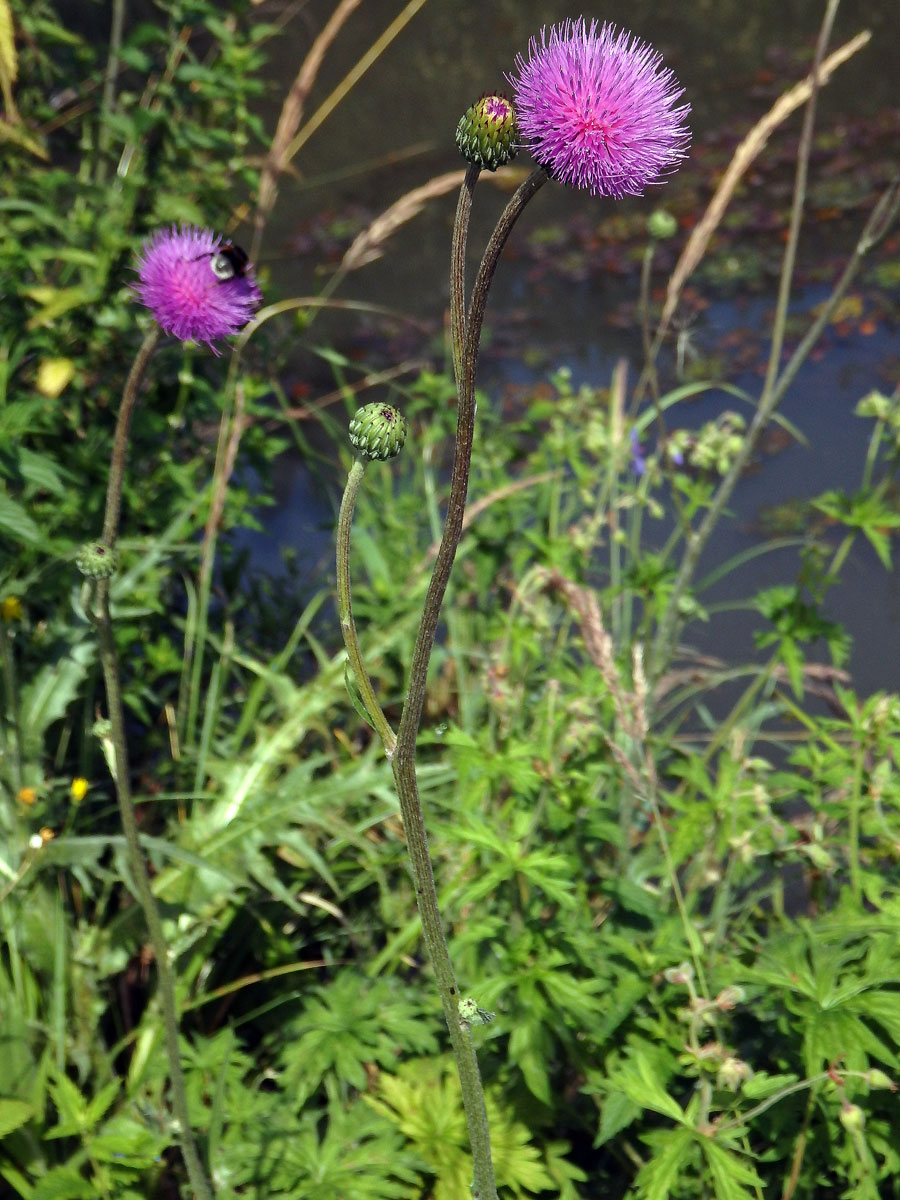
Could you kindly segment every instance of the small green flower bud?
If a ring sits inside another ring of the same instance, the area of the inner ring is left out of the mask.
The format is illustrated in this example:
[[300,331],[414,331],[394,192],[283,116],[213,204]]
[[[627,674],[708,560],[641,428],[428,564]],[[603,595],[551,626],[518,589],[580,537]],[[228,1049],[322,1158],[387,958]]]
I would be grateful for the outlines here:
[[398,410],[389,405],[381,403],[370,403],[357,411],[349,424],[349,435],[351,443],[361,456],[376,460],[388,460],[398,455],[405,442],[408,430],[406,419]]
[[897,1091],[898,1086],[886,1073],[879,1069],[874,1068],[866,1072],[864,1078],[869,1087],[879,1089],[888,1089],[892,1091]]
[[481,168],[493,171],[511,161],[518,152],[518,132],[514,109],[510,101],[503,95],[484,95],[468,109],[458,124],[456,132],[456,142],[460,152],[467,161]]
[[662,240],[670,238],[677,232],[677,222],[675,217],[666,210],[658,209],[651,214],[647,221],[647,231],[650,237],[656,240]]
[[865,1115],[862,1109],[858,1106],[853,1104],[845,1103],[842,1107],[839,1117],[841,1123],[849,1132],[854,1133],[861,1131],[865,1124]]
[[95,580],[113,577],[118,568],[118,553],[101,541],[97,540],[83,545],[77,553],[75,561],[79,571],[84,575]]
[[742,1083],[753,1077],[753,1072],[748,1063],[735,1057],[729,1056],[722,1063],[717,1074],[717,1086],[722,1089],[726,1089],[735,1092],[739,1089]]
[[665,980],[671,984],[687,984],[694,978],[694,971],[693,966],[689,963],[684,961],[676,967],[666,969],[663,973]]
[[715,1005],[722,1011],[729,1011],[744,1000],[745,996],[744,989],[736,985],[731,985],[721,990],[715,999]]

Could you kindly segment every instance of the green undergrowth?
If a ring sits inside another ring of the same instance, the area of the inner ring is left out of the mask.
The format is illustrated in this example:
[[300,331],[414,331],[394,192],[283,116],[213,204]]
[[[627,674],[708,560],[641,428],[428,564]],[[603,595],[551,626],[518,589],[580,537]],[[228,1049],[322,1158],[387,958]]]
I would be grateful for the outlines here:
[[[803,498],[810,519],[701,574],[676,602],[684,626],[678,651],[661,659],[657,640],[685,545],[742,445],[755,400],[727,385],[688,383],[633,413],[616,387],[577,387],[565,370],[507,403],[481,395],[469,514],[432,663],[418,774],[444,919],[459,983],[493,1019],[475,1026],[500,1196],[652,1200],[898,1197],[900,830],[900,697],[855,693],[851,644],[829,605],[852,551],[892,566],[900,408],[895,397],[872,393],[857,408],[871,435],[857,490]],[[210,611],[198,620],[200,548],[210,511],[218,423],[229,402],[225,363],[170,341],[162,347],[133,420],[119,571],[111,586],[140,833],[175,970],[189,1113],[217,1198],[460,1200],[469,1194],[470,1163],[459,1089],[424,949],[389,763],[347,695],[330,566],[257,580],[231,537],[264,524],[272,467],[290,444],[336,498],[351,460],[337,408],[320,413],[326,448],[282,417],[278,338],[247,349],[241,376],[245,426],[225,499]],[[117,813],[102,723],[105,695],[74,554],[100,528],[115,410],[139,337],[127,263],[147,229],[176,220],[211,222],[257,184],[263,27],[241,6],[160,4],[165,21],[127,32],[119,106],[49,132],[43,158],[32,139],[53,120],[52,88],[72,78],[103,79],[87,40],[54,25],[51,4],[12,5],[22,33],[18,107],[30,117],[0,174],[0,417],[0,1193],[28,1200],[130,1200],[188,1195],[171,1108],[156,976]],[[355,616],[378,696],[396,725],[439,526],[451,451],[453,384],[436,369],[390,391],[412,426],[403,456],[367,469],[352,535]],[[715,588],[726,575],[779,550],[780,584],[746,591],[744,642],[721,661],[692,650],[692,637],[724,611]],[[364,367],[325,347],[349,415]],[[716,420],[696,422],[689,401],[701,393],[721,404]],[[182,29],[197,26],[211,39],[177,51]],[[53,395],[54,369],[69,381]]]

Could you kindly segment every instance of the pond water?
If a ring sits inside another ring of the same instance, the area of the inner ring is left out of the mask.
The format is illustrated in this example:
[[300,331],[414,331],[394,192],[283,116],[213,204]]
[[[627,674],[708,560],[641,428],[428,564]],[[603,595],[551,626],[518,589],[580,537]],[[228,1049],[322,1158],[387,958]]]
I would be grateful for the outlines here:
[[[490,394],[543,378],[558,365],[571,366],[576,380],[604,386],[618,357],[628,358],[634,379],[641,361],[635,326],[626,316],[637,295],[636,234],[625,238],[612,263],[591,258],[608,222],[631,222],[637,230],[657,202],[672,206],[684,228],[703,207],[734,143],[806,67],[823,6],[815,0],[667,4],[642,0],[604,4],[602,18],[623,24],[658,48],[678,77],[692,106],[692,159],[670,184],[639,201],[596,200],[553,185],[543,188],[519,224],[499,271],[487,318],[497,328],[514,313],[522,343],[544,346],[543,359],[526,367],[514,341],[484,359],[478,385]],[[479,93],[505,87],[503,76],[540,26],[581,14],[559,3],[502,0],[490,6],[429,0],[296,159],[300,177],[282,180],[279,204],[261,255],[278,295],[308,294],[322,287],[322,256],[341,257],[340,220],[365,224],[405,192],[460,164],[452,139],[457,118]],[[707,568],[758,541],[761,510],[802,500],[827,488],[857,488],[870,424],[851,415],[856,402],[874,386],[888,392],[897,384],[897,286],[889,303],[868,291],[859,302],[877,318],[827,332],[821,356],[805,365],[782,408],[810,439],[807,448],[793,442],[762,460],[741,484],[732,504],[737,520],[722,524],[706,555]],[[835,150],[812,163],[843,206],[843,218],[805,237],[794,309],[805,313],[825,297],[827,279],[836,278],[885,171],[876,167],[897,139],[872,136],[872,128],[900,132],[895,64],[900,45],[895,2],[843,5],[831,40],[834,47],[866,27],[875,33],[870,46],[838,71],[820,99],[820,128],[832,130]],[[705,280],[690,332],[696,350],[714,355],[738,332],[746,346],[760,345],[758,360],[728,374],[730,381],[758,395],[791,177],[791,159],[799,116],[787,125],[784,146],[768,150],[749,180],[730,249],[747,280],[717,287],[715,277]],[[414,314],[433,336],[439,332],[447,304],[446,264],[455,196],[450,193],[396,232],[382,259],[346,278],[338,294]],[[860,691],[896,686],[900,673],[900,586],[861,542],[844,567],[842,584],[829,595],[827,614],[845,624],[855,639],[850,667]],[[264,513],[266,534],[248,539],[255,569],[277,569],[281,544],[292,544],[311,562],[329,562],[334,507],[342,479],[326,497],[300,464],[285,460],[278,473],[279,506]],[[326,63],[307,111],[315,108],[403,6],[396,0],[367,0],[354,15]],[[797,552],[781,550],[728,577],[710,599],[727,603],[795,577]],[[751,657],[753,621],[738,610],[690,631],[691,643],[730,660]],[[273,72],[286,84],[333,5],[312,3],[273,50]],[[470,245],[482,246],[504,198],[485,186],[477,196]],[[341,315],[317,322],[315,340],[349,349],[354,345],[354,316]],[[297,354],[296,377],[322,392],[331,385],[317,360]],[[696,426],[734,403],[718,395],[701,400],[680,422]],[[864,158],[841,162],[841,144],[865,146],[876,166],[868,180]],[[839,189],[856,181],[856,206]],[[778,217],[769,230],[760,213]]]

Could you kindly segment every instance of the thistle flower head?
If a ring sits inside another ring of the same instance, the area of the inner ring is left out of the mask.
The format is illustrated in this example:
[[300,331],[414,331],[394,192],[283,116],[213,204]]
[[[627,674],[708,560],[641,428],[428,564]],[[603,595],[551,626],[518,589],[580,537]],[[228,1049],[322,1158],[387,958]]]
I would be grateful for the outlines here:
[[248,322],[261,299],[261,294],[246,263],[246,255],[210,231],[192,226],[157,231],[144,245],[137,259],[138,279],[135,290],[140,300],[150,311],[161,328],[181,341],[205,342],[218,354],[213,342],[238,331]]
[[349,423],[349,438],[357,453],[364,458],[383,461],[396,457],[402,449],[406,439],[408,428],[406,418],[395,408],[385,403],[373,402],[359,409]]
[[684,91],[654,49],[625,30],[581,18],[542,30],[540,40],[531,38],[528,57],[516,56],[516,75],[510,76],[520,135],[536,160],[554,178],[567,185],[588,190],[591,194],[617,197],[642,194],[645,187],[673,170],[684,156],[691,137],[685,121],[691,106],[675,104]]

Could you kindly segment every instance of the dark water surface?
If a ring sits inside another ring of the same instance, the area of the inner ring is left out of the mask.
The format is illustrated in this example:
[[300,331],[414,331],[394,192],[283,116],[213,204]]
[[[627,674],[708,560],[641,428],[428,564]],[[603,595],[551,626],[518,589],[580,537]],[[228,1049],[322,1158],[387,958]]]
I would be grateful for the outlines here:
[[[490,5],[430,0],[298,155],[299,178],[285,181],[262,255],[278,294],[307,294],[321,287],[321,246],[313,232],[322,214],[364,210],[369,220],[410,189],[460,165],[452,137],[458,117],[481,92],[506,88],[504,77],[540,26],[582,13],[561,3],[504,0]],[[639,368],[640,348],[633,323],[609,322],[610,310],[637,298],[636,274],[605,276],[589,268],[581,279],[552,269],[535,273],[535,258],[515,251],[542,227],[596,224],[614,215],[644,216],[669,198],[686,226],[685,188],[695,187],[694,212],[707,201],[714,178],[683,185],[681,177],[642,200],[600,201],[551,184],[541,190],[515,231],[492,293],[488,322],[526,310],[528,341],[547,350],[539,367],[526,367],[516,352],[485,357],[478,384],[490,393],[542,378],[557,365],[569,365],[576,378],[603,387],[620,355]],[[824,6],[816,0],[671,3],[615,0],[585,14],[625,25],[660,50],[682,83],[692,107],[693,160],[701,162],[724,128],[743,134],[787,84],[804,74]],[[871,424],[852,415],[853,406],[869,389],[895,387],[900,356],[896,326],[882,323],[870,334],[828,332],[825,355],[805,365],[782,408],[809,438],[809,447],[792,443],[743,480],[732,502],[737,519],[721,524],[703,565],[707,569],[757,542],[760,509],[810,497],[829,487],[856,490]],[[377,302],[433,323],[438,330],[447,306],[446,266],[455,195],[437,200],[393,237],[382,259],[348,277],[338,295]],[[820,98],[820,125],[854,140],[869,119],[899,105],[900,18],[896,0],[841,5],[831,48],[868,27],[875,34],[870,45],[837,73]],[[900,684],[900,585],[861,540],[843,568],[841,585],[830,594],[826,612],[846,625],[855,638],[850,668],[861,691]],[[312,485],[302,465],[285,463],[279,473],[279,508],[264,515],[268,533],[249,542],[257,567],[276,568],[281,542],[297,546],[310,560],[328,561],[334,504]],[[742,297],[740,289],[709,293],[691,336],[701,353],[738,327],[764,342],[777,285],[773,275]],[[403,7],[398,0],[366,0],[351,20],[330,54],[306,110],[309,115]],[[711,599],[730,602],[796,576],[796,552],[782,551],[757,560],[719,585]],[[692,642],[731,661],[752,657],[753,618],[736,611],[690,631]],[[272,51],[274,73],[287,84],[333,4],[312,2]],[[477,194],[470,245],[482,246],[505,198],[486,186]],[[677,422],[695,427],[735,403],[719,394],[682,410]],[[317,324],[316,341],[352,345],[354,317],[340,316]],[[799,289],[793,306],[807,311],[827,294],[821,282]],[[863,213],[842,234],[847,246],[832,246],[835,278]],[[757,395],[761,379],[753,368],[730,380]],[[760,196],[761,207],[785,212],[790,192]],[[770,234],[776,266],[783,223]],[[298,377],[316,365],[298,360]]]

